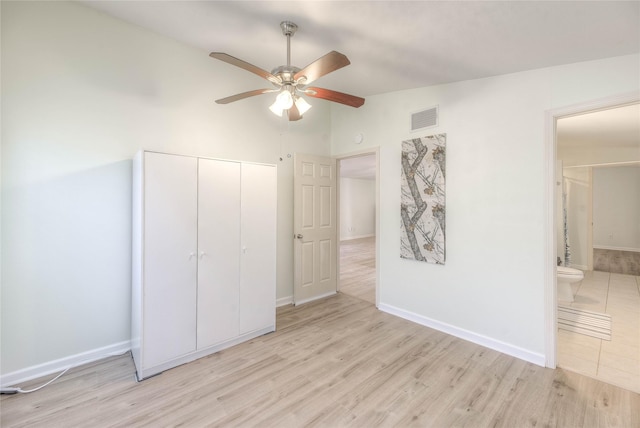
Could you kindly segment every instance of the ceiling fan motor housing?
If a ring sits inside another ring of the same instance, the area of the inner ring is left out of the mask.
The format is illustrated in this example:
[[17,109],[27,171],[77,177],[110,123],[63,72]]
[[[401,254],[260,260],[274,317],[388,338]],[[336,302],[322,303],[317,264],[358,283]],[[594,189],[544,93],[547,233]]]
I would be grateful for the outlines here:
[[295,81],[294,76],[297,72],[301,70],[300,68],[293,66],[286,66],[285,65],[274,68],[271,73],[277,77],[281,78],[283,84],[293,84]]

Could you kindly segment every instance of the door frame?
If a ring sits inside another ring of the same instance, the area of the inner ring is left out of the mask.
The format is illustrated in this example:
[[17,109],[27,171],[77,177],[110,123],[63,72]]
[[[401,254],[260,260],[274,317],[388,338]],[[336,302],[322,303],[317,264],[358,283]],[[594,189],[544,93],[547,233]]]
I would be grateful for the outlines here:
[[544,243],[544,273],[543,277],[544,291],[544,325],[545,366],[549,368],[556,368],[557,356],[557,291],[555,262],[557,257],[556,222],[560,220],[556,218],[556,200],[555,196],[556,182],[555,172],[557,155],[556,124],[558,119],[574,116],[586,113],[640,103],[640,92],[629,92],[619,95],[588,101],[545,111],[544,174],[545,179],[543,205],[544,219],[543,227]]
[[375,196],[375,265],[376,269],[375,276],[375,305],[378,309],[380,302],[380,295],[379,291],[380,277],[380,191],[380,148],[378,146],[334,156],[337,164],[336,171],[337,176],[336,217],[337,231],[338,237],[336,240],[336,249],[337,291],[339,291],[341,282],[340,273],[340,216],[340,176],[341,160],[368,155],[375,155],[376,159]]

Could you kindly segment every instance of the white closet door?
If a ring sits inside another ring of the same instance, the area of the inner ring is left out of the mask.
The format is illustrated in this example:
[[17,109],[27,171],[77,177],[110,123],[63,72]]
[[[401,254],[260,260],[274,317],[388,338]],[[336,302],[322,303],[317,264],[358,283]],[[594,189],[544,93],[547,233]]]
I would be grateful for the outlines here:
[[241,247],[240,292],[240,334],[275,325],[275,305],[276,255],[276,235],[277,187],[275,166],[248,164],[243,163],[241,178]]
[[199,159],[199,195],[198,218],[199,225],[198,236],[199,257],[198,280],[198,313],[197,342],[199,350],[239,335],[238,323],[239,313],[240,195],[240,163],[206,159]]
[[143,320],[143,363],[145,367],[150,367],[196,350],[196,333],[197,209],[197,162],[195,158],[154,153],[145,153],[144,166],[144,297]]

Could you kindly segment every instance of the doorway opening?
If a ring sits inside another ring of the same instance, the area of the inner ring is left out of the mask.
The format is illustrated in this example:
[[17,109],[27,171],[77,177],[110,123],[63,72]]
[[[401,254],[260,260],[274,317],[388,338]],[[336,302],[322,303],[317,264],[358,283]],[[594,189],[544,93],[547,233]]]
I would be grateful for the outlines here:
[[338,158],[337,222],[338,226],[337,252],[338,258],[338,291],[378,306],[378,298],[379,210],[378,150],[377,150],[343,156]]
[[[640,128],[638,94],[623,96],[549,112],[547,117],[549,174],[547,215],[550,221],[546,262],[549,267],[545,275],[547,303],[547,367],[557,366],[638,392],[640,373],[636,373],[640,362],[637,351],[626,355],[623,351],[637,349],[640,343],[630,344],[629,340],[639,340],[640,331],[628,332],[630,325],[640,325],[640,276],[606,272],[594,265],[593,254],[594,248],[606,246],[615,234],[603,229],[619,226],[630,213],[606,211],[602,197],[605,180],[621,180],[622,173],[613,174],[614,170],[622,167],[633,168],[640,154],[640,142],[637,137]],[[584,271],[584,279],[572,284],[573,301],[558,300],[555,267],[557,263]],[[612,327],[608,336],[588,326],[572,325],[561,315],[569,308],[572,317],[577,310],[589,315],[604,315],[610,318]],[[640,210],[640,203],[629,205],[629,195],[618,195],[629,206],[624,210]],[[614,224],[604,224],[602,211],[617,218]],[[604,193],[614,194],[629,186],[615,185]],[[637,172],[625,171],[626,176],[640,177]],[[640,247],[635,240],[629,247],[638,251]]]

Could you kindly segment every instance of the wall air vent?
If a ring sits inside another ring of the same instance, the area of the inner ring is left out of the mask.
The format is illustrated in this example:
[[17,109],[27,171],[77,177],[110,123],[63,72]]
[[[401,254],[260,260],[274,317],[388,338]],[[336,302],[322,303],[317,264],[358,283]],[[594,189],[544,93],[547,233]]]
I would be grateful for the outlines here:
[[438,105],[430,108],[420,111],[412,113],[411,118],[411,131],[415,131],[420,130],[438,125]]

